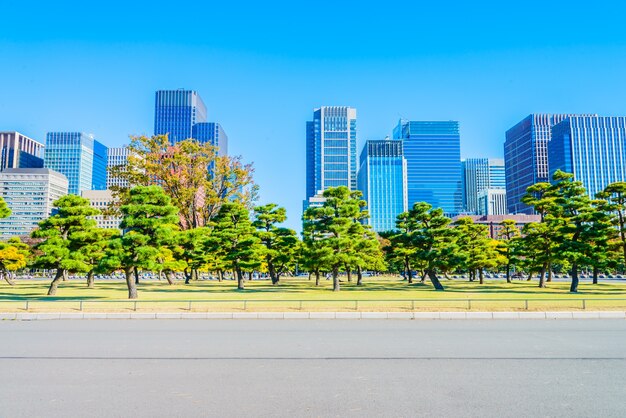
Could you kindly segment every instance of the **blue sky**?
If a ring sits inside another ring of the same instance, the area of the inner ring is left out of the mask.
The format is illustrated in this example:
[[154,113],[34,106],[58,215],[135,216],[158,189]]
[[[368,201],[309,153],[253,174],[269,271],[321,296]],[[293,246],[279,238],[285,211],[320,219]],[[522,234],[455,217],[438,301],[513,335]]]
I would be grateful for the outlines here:
[[109,146],[124,145],[129,134],[152,134],[154,90],[185,87],[199,91],[207,106],[210,120],[220,122],[230,137],[229,151],[254,162],[262,202],[276,202],[288,208],[289,226],[299,229],[304,183],[305,122],[319,105],[346,105],[358,108],[359,151],[365,139],[380,139],[389,134],[400,117],[416,120],[459,120],[461,125],[462,157],[501,157],[505,130],[532,112],[572,112],[626,115],[626,5],[618,1],[578,2],[574,1],[474,2],[373,2],[363,1],[271,2],[128,2],[114,1],[91,3],[81,1],[31,2],[0,0],[0,130],[18,130],[43,142],[46,131],[77,130],[93,133]]

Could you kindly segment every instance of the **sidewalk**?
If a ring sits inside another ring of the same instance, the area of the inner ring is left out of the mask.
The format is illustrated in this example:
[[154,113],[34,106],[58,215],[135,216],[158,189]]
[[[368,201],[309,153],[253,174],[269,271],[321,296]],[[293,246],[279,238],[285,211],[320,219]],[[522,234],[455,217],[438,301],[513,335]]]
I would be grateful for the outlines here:
[[0,313],[0,320],[29,320],[106,319],[437,319],[442,320],[475,319],[626,319],[626,311],[533,311],[529,312],[241,312],[237,313],[221,312],[194,312],[186,313],[182,312],[136,313],[80,313]]

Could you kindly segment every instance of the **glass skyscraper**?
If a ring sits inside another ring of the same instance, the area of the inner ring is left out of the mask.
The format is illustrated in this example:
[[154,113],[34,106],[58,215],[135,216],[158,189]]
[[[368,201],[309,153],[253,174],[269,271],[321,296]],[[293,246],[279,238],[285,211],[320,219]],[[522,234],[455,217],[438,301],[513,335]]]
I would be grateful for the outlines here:
[[12,131],[7,132],[0,132],[0,170],[12,168],[43,168],[44,165],[43,156],[44,145],[18,132]]
[[228,138],[224,131],[219,123],[211,122],[202,122],[195,124],[192,128],[192,137],[202,143],[209,143],[218,148],[218,155],[223,156],[228,154]]
[[178,90],[160,90],[156,92],[155,107],[155,116],[154,135],[163,135],[167,134],[171,144],[193,137],[192,129],[195,124],[207,121],[207,112],[206,107],[202,99],[195,91],[180,89]]
[[626,181],[626,117],[572,116],[553,126],[552,131],[552,139],[548,147],[550,176],[559,169],[566,172],[574,174],[574,179],[582,182],[591,198],[595,198],[596,193],[603,190],[609,183]]
[[77,132],[49,132],[46,137],[45,158],[45,167],[57,171],[65,176],[69,183],[69,193],[78,195],[85,190],[106,190],[106,147],[94,139],[93,135]]
[[344,186],[356,191],[357,185],[356,137],[356,109],[343,106],[335,107],[322,107],[314,110],[313,119],[306,124],[306,195],[305,208],[308,204],[308,200],[326,189],[332,187]]
[[368,223],[376,232],[389,231],[395,229],[395,222],[398,215],[408,210],[407,191],[407,166],[403,154],[402,141],[396,140],[371,140],[366,142],[360,157],[360,166],[358,176],[358,188],[363,192],[363,198],[367,203],[367,209],[370,215]]
[[487,189],[505,189],[505,174],[504,159],[474,158],[468,158],[462,162],[463,171],[464,210],[471,214],[480,214],[479,196],[481,192]]
[[459,125],[457,121],[410,121],[400,120],[393,133],[395,139],[402,139],[404,156],[407,161],[408,201],[409,209],[416,202],[426,202],[437,208],[442,208],[447,215],[454,215],[462,212],[462,182],[460,152],[460,138]]
[[533,209],[523,204],[521,200],[529,186],[538,182],[549,182],[548,155],[548,144],[551,138],[551,128],[568,117],[578,115],[556,114],[531,114],[506,132],[506,138],[504,147],[507,199],[507,208],[509,213],[514,214],[518,213],[533,214]]

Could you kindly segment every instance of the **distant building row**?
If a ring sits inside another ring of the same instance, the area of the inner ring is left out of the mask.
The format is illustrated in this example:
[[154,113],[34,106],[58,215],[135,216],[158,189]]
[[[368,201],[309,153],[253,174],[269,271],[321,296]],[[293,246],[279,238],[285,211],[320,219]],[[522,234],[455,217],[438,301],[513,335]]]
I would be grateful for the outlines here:
[[[113,198],[109,188],[114,185],[122,186],[121,180],[110,175],[110,168],[127,164],[130,150],[126,147],[108,148],[91,135],[80,132],[47,132],[45,145],[18,132],[0,132],[0,195],[6,200],[13,213],[9,218],[0,220],[0,237],[29,234],[38,222],[51,215],[53,201],[66,194],[82,195],[90,199],[92,206],[102,210],[110,205]],[[207,122],[205,105],[195,90],[157,90],[155,104],[155,135],[167,134],[172,144],[187,138],[194,138],[203,143],[210,143],[217,147],[218,155],[227,155],[228,139],[220,124],[215,122]],[[96,218],[100,227],[118,228],[120,220],[101,215]]]
[[357,165],[356,151],[357,131],[356,109],[348,107],[321,107],[314,110],[313,120],[306,123],[306,197],[303,207],[322,203],[321,193],[329,187],[346,186],[352,190],[362,190],[370,215],[369,223],[376,232],[394,228],[396,216],[418,202],[423,201],[440,208],[449,216],[468,215],[493,216],[519,214],[533,214],[533,210],[522,203],[521,199],[530,185],[542,181],[550,181],[552,173],[559,169],[574,174],[576,180],[581,180],[591,197],[611,182],[626,181],[626,117],[600,117],[596,115],[531,115],[505,133],[504,159],[472,158],[461,161],[459,124],[455,121],[400,121],[393,131],[393,139],[366,141]]

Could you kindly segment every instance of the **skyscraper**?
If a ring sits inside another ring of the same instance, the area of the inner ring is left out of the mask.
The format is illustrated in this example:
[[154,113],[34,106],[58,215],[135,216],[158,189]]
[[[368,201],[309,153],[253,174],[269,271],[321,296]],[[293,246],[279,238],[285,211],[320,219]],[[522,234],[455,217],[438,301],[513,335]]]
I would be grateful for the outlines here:
[[[306,124],[306,196],[307,200],[326,189],[332,187],[345,186],[354,191],[357,187],[356,136],[356,109],[343,106],[336,106],[332,107],[322,107],[314,110],[313,119]],[[308,205],[306,200],[304,207]]]
[[10,168],[0,172],[0,195],[6,202],[12,213],[8,218],[0,219],[0,235],[4,238],[20,235],[27,235],[37,227],[38,223],[51,215],[53,207],[53,202],[68,193],[68,179],[60,173],[46,168]]
[[49,132],[46,136],[45,159],[45,167],[57,171],[65,176],[69,182],[69,193],[78,195],[85,190],[99,190],[106,189],[106,163],[102,164],[106,159],[106,147],[94,139],[93,135],[77,132]]
[[557,169],[574,174],[574,179],[582,182],[590,198],[595,198],[596,193],[603,190],[609,183],[626,181],[626,117],[601,117],[597,116],[571,116],[552,127],[552,139],[548,147],[550,178]]
[[0,170],[11,168],[43,168],[44,164],[43,159],[43,155],[44,145],[35,140],[15,131],[0,132]]
[[407,197],[407,168],[406,161],[403,156],[402,141],[388,140],[371,140],[366,142],[360,157],[360,166],[358,176],[358,188],[363,192],[363,198],[367,203],[367,209],[370,215],[368,222],[374,231],[381,232],[395,229],[395,222],[398,215],[408,210]]
[[442,208],[446,214],[453,215],[462,211],[462,183],[460,153],[460,140],[459,125],[457,121],[410,121],[400,120],[394,131],[394,139],[402,139],[404,156],[407,161],[408,201],[409,209],[416,202],[426,202],[437,208]]
[[171,144],[193,137],[193,126],[198,123],[207,122],[207,111],[203,101],[196,91],[180,89],[178,90],[160,90],[156,92],[155,107],[155,116],[154,135],[161,135],[168,134],[169,140]]
[[202,122],[195,124],[192,128],[192,137],[202,143],[209,143],[218,148],[218,155],[223,156],[228,154],[228,137],[219,123],[211,122]]
[[551,138],[551,127],[569,117],[577,115],[557,114],[531,114],[506,132],[506,138],[504,147],[507,199],[507,208],[509,213],[519,213],[534,214],[533,209],[522,203],[521,200],[529,186],[536,183],[549,181],[548,156],[548,144]]
[[462,162],[463,171],[464,209],[471,214],[480,214],[479,208],[478,197],[483,190],[490,189],[505,189],[505,174],[504,159],[474,158],[468,158]]
[[128,157],[130,154],[130,150],[125,146],[121,147],[117,147],[109,148],[107,154],[107,164],[106,168],[107,174],[107,179],[106,188],[110,189],[112,185],[125,187],[128,185],[127,181],[121,179],[113,176],[111,170],[114,167],[125,167],[128,163]]

